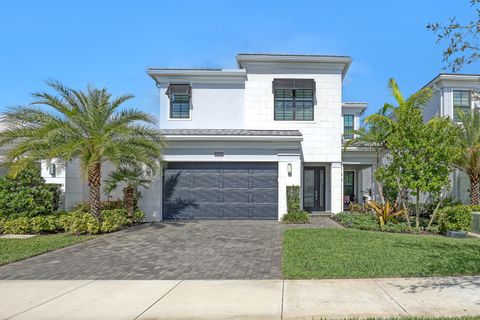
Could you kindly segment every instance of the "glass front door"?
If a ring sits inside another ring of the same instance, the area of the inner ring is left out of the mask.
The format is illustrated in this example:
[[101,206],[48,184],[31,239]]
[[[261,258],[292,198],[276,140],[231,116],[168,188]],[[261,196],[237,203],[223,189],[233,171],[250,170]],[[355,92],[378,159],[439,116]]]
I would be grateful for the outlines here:
[[325,211],[325,167],[309,167],[304,169],[303,190],[303,205],[305,210],[310,211]]

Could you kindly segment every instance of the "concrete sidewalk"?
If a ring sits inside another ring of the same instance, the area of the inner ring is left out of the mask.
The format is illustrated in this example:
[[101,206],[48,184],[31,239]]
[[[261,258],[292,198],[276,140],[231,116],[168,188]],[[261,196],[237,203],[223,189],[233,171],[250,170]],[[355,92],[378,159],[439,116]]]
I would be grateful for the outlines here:
[[309,280],[193,280],[186,281],[164,280],[114,280],[110,281],[60,280],[8,280],[0,281],[0,319],[103,319],[288,319],[337,318],[377,316],[386,317],[411,315],[428,316],[447,316],[480,315],[480,276],[471,277],[387,279]]

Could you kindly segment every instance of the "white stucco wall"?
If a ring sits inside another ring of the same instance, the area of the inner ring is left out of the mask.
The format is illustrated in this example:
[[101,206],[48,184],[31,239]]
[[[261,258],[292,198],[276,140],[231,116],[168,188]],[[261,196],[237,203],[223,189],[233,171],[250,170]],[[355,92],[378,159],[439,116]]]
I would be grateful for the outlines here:
[[168,97],[165,93],[168,87],[168,83],[162,83],[160,87],[160,129],[183,129],[187,128],[194,129],[229,129],[227,128],[239,129],[244,128],[244,83],[195,83],[191,83],[192,93],[190,115],[190,119],[170,119],[169,114],[170,102]]
[[[303,158],[304,162],[330,162],[341,161],[341,140],[343,129],[343,121],[341,111],[342,77],[340,72],[331,71],[327,74],[317,73],[321,71],[312,69],[310,73],[287,73],[279,67],[275,69],[276,73],[262,73],[266,70],[248,70],[248,79],[245,84],[245,128],[249,129],[300,130],[304,139],[302,143]],[[314,79],[316,84],[316,102],[314,106],[314,121],[274,121],[274,96],[272,92],[272,81],[276,78],[287,78]]]
[[[301,178],[303,174],[301,159],[299,155],[295,156],[287,155],[279,156],[278,161],[278,201],[279,205],[278,212],[278,218],[279,222],[282,219],[283,215],[287,213],[287,203],[286,190],[287,186],[301,185]],[[291,164],[292,168],[291,176],[288,173],[288,165]]]

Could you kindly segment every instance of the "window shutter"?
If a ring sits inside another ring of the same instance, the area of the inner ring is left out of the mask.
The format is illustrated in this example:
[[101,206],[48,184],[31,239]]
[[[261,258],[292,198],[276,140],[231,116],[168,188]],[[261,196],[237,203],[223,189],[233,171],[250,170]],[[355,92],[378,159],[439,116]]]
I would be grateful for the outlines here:
[[170,97],[174,94],[181,94],[191,96],[191,86],[188,84],[170,84],[166,92],[166,95]]

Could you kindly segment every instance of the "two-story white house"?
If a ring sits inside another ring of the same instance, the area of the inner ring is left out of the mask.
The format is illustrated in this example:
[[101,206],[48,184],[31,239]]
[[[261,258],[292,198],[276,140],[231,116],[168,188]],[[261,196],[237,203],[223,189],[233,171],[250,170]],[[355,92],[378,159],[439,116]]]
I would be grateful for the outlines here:
[[[458,123],[459,119],[458,112],[469,112],[472,110],[480,108],[479,94],[480,90],[480,74],[455,74],[441,73],[424,86],[432,89],[433,93],[432,98],[424,110],[424,119],[427,120],[435,116],[448,116]],[[465,173],[455,169],[452,175],[452,184],[451,195],[463,203],[469,203],[469,180]]]
[[[145,211],[147,222],[173,218],[220,219],[280,219],[287,211],[286,186],[297,185],[301,187],[301,201],[304,209],[314,213],[340,213],[350,201],[362,202],[364,197],[375,196],[375,185],[372,172],[377,160],[375,154],[367,148],[343,147],[342,142],[353,137],[345,132],[360,128],[360,119],[367,107],[363,102],[342,102],[342,84],[352,60],[346,56],[262,54],[238,54],[237,59],[238,69],[183,69],[149,68],[147,73],[154,80],[159,92],[160,116],[159,125],[169,146],[164,153],[164,172],[149,189],[141,191],[140,208]],[[455,119],[456,110],[468,110],[479,107],[480,75],[440,74],[424,86],[432,88],[434,96],[423,112],[426,120],[434,116],[448,116]],[[88,199],[88,188],[79,175],[78,163],[74,160],[61,172],[42,167],[42,175],[48,182],[64,184],[64,203],[66,210]],[[456,170],[452,175],[452,195],[466,204],[469,200],[469,183],[465,174]],[[119,190],[111,198],[122,197]],[[104,178],[110,169],[104,168]]]
[[372,185],[370,170],[373,161],[371,156],[354,152],[344,153],[342,148],[343,132],[359,127],[360,118],[367,106],[363,103],[342,103],[342,84],[352,60],[346,56],[263,54],[237,54],[238,69],[183,69],[149,68],[148,73],[154,80],[160,92],[160,127],[168,143],[164,156],[165,163],[164,174],[154,186],[142,193],[142,206],[150,221],[171,218],[223,219],[279,219],[287,212],[286,187],[290,185],[301,185],[302,205],[307,211],[337,213],[343,210],[344,203],[361,197]]

